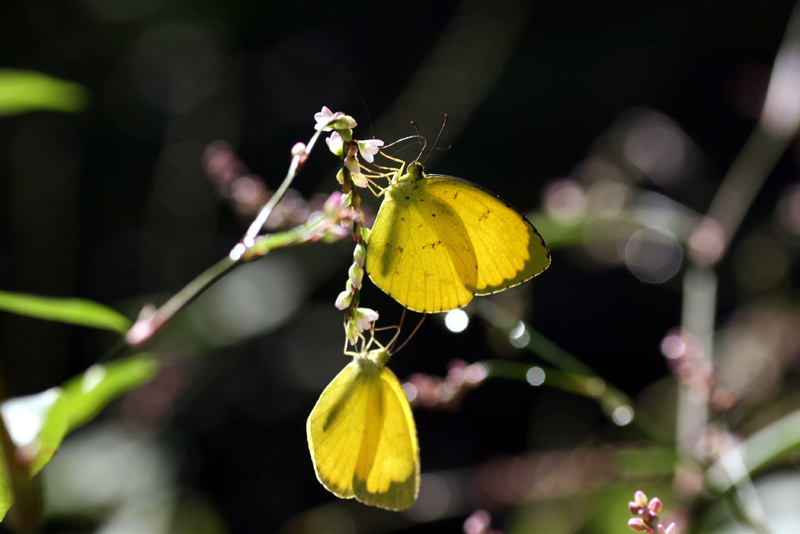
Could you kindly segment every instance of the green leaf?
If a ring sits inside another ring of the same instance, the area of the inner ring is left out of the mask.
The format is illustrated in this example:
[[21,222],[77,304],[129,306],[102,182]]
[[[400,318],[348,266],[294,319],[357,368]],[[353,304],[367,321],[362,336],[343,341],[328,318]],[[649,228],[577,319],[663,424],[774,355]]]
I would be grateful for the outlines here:
[[0,69],[0,116],[17,114],[39,110],[49,110],[67,112],[77,112],[84,109],[88,100],[88,94],[84,87],[78,84],[57,79],[38,72],[12,69]]
[[131,322],[118,312],[104,305],[90,300],[71,298],[50,298],[27,294],[0,291],[0,310],[36,318],[110,330],[124,334],[131,327]]
[[151,355],[143,354],[102,365],[98,364],[91,367],[81,375],[72,379],[63,385],[60,395],[48,413],[43,427],[38,436],[40,449],[32,465],[32,474],[38,472],[52,457],[57,450],[66,434],[96,416],[109,402],[149,380],[157,371],[157,362]]
[[[93,418],[114,399],[144,383],[154,376],[158,366],[156,361],[150,354],[140,354],[106,364],[96,364],[80,375],[71,379],[60,387],[55,387],[35,395],[9,399],[0,406],[7,429],[18,446],[28,444],[30,449],[36,452],[30,467],[31,477],[39,472],[52,458],[68,433]],[[8,475],[7,467],[0,462],[0,521],[13,502]]]

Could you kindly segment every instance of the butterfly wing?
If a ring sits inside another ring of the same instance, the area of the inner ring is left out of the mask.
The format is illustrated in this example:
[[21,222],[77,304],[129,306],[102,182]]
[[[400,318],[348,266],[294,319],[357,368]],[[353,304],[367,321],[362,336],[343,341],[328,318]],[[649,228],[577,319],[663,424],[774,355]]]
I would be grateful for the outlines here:
[[522,214],[501,198],[475,184],[456,178],[437,175],[430,175],[422,182],[425,193],[451,206],[456,212],[467,233],[477,260],[477,282],[474,286],[466,285],[476,295],[487,295],[515,286],[532,278],[547,269],[551,260],[549,250],[537,230]]
[[307,435],[313,462],[318,479],[329,491],[342,498],[354,497],[363,503],[393,510],[407,509],[415,502],[419,484],[419,460],[416,430],[408,401],[395,375],[385,366],[353,360],[329,385],[322,393],[307,422]]
[[416,500],[419,487],[419,451],[415,424],[408,400],[397,378],[389,368],[382,367],[379,378],[374,382],[371,393],[364,438],[354,480],[355,498],[363,503],[393,510],[404,510],[410,508]]
[[370,277],[376,285],[409,309],[422,312],[448,311],[465,305],[476,295],[486,295],[517,285],[539,274],[550,265],[550,254],[541,236],[527,219],[502,199],[470,182],[450,177],[431,175],[421,180],[396,183],[388,190],[375,222],[368,246],[366,266]]
[[366,269],[373,282],[400,303],[412,310],[422,312],[435,312],[451,310],[465,305],[472,299],[473,293],[467,286],[476,286],[478,278],[477,261],[466,229],[458,220],[458,215],[450,205],[426,193],[421,182],[402,182],[392,186],[387,192],[376,219],[367,248]]
[[316,474],[319,480],[329,491],[342,498],[351,498],[355,496],[353,485],[353,476],[361,447],[361,440],[366,424],[366,414],[370,388],[364,386],[364,378],[359,376],[359,366],[355,360],[344,368],[324,390],[307,420],[307,438]]

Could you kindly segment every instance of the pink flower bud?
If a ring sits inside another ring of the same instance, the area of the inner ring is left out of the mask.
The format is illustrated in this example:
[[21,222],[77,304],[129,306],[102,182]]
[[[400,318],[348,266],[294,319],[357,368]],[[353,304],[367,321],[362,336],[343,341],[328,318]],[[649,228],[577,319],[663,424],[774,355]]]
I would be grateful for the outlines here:
[[659,498],[655,497],[650,501],[650,502],[648,506],[649,510],[656,516],[661,512],[662,508],[662,504]]
[[335,303],[335,307],[340,310],[345,310],[350,304],[352,300],[352,294],[347,291],[342,291],[337,297]]
[[645,508],[647,507],[648,503],[647,497],[645,493],[643,491],[639,490],[637,491],[636,491],[634,496],[634,500],[640,507]]
[[648,527],[647,526],[643,519],[639,518],[632,518],[628,521],[628,525],[633,531],[640,532],[647,532]]

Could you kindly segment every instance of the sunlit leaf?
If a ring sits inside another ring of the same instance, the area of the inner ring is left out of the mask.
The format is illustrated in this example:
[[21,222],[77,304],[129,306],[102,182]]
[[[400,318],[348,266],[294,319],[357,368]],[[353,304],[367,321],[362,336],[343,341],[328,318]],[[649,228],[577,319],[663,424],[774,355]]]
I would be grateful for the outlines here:
[[85,108],[88,98],[87,92],[82,85],[57,79],[38,72],[9,69],[0,69],[0,116],[17,114],[39,110],[48,110],[68,112],[78,112]]
[[27,294],[0,291],[0,310],[41,319],[61,322],[115,331],[121,333],[125,333],[131,325],[130,321],[118,312],[106,306],[90,300],[70,298],[50,298]]
[[91,367],[81,375],[70,380],[63,385],[60,396],[48,413],[42,429],[38,436],[39,451],[32,465],[32,473],[36,473],[51,459],[66,434],[94,417],[112,400],[149,380],[157,371],[157,363],[151,355],[138,355],[126,359],[102,365],[98,364]]
[[[9,399],[0,406],[0,410],[10,435],[17,446],[36,452],[31,465],[31,476],[35,474],[50,461],[60,446],[66,434],[93,418],[114,399],[149,380],[157,371],[157,362],[151,355],[141,354],[106,364],[98,364],[91,367],[84,373],[71,379],[60,387],[56,387],[35,395]],[[0,461],[0,521],[13,501],[6,467]]]
[[5,462],[0,461],[0,520],[2,520],[13,502],[13,496],[9,477]]

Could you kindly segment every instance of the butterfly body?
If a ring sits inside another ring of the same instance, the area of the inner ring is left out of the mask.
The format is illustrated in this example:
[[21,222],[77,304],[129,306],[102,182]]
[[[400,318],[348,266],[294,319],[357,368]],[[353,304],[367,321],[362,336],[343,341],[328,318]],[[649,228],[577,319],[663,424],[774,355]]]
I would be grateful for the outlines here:
[[425,175],[421,164],[414,162],[409,165],[407,173],[398,172],[387,189],[368,243],[366,266],[368,274],[374,283],[400,303],[415,311],[432,313],[450,310],[464,306],[476,295],[486,295],[517,285],[539,274],[549,266],[550,254],[541,236],[526,218],[503,200],[479,186],[458,178],[440,175]]

